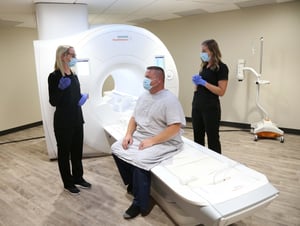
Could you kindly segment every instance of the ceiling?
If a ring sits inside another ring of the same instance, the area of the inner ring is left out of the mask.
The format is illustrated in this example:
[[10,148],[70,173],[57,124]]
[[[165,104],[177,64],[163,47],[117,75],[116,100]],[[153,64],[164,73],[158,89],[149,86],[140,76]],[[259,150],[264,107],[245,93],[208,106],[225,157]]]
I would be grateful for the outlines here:
[[44,2],[51,3],[84,3],[88,5],[89,25],[102,24],[107,24],[118,23],[134,25],[145,22],[154,21],[159,21],[178,18],[191,15],[220,12],[225,11],[238,10],[243,8],[269,4],[275,4],[294,0],[0,0],[0,27],[27,27],[32,28],[36,27],[35,12],[35,3],[40,3]]

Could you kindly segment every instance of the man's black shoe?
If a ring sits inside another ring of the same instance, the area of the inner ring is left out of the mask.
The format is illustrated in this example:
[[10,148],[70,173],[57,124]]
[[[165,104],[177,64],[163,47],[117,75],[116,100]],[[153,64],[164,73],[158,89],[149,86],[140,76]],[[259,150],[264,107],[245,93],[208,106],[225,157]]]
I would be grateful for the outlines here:
[[124,219],[131,219],[139,215],[140,213],[140,207],[136,206],[133,203],[125,212],[123,215]]
[[82,188],[86,189],[91,188],[92,185],[83,179],[79,181],[75,181],[75,184],[80,186]]
[[150,211],[151,210],[145,210],[147,211],[143,210],[140,210],[141,214],[141,216],[145,217],[145,216],[149,215]]
[[76,186],[72,186],[68,187],[66,187],[63,189],[73,195],[79,195],[80,191]]

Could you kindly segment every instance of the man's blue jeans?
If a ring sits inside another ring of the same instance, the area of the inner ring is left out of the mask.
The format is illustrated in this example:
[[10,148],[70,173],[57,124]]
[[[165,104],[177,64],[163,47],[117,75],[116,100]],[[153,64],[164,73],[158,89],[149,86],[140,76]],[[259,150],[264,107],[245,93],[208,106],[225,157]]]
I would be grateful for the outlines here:
[[146,213],[149,209],[150,197],[151,175],[150,171],[144,170],[126,162],[114,155],[113,156],[115,161],[118,168],[120,174],[125,185],[132,185],[133,190],[134,201],[133,199],[133,204],[139,207],[142,213]]

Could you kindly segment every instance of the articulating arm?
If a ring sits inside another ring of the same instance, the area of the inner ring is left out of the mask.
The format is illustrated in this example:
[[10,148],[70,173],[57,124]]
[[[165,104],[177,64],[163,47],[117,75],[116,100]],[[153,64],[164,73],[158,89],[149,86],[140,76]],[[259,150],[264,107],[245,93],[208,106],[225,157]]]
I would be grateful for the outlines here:
[[268,117],[268,113],[265,110],[260,104],[259,101],[259,97],[260,85],[265,84],[269,84],[270,82],[266,80],[260,80],[261,74],[257,73],[253,68],[249,67],[245,67],[245,60],[240,59],[239,61],[238,59],[238,64],[237,75],[238,81],[243,81],[244,79],[244,71],[248,71],[252,72],[252,74],[256,76],[257,93],[256,98],[256,104],[259,109],[263,114],[265,119],[269,118]]

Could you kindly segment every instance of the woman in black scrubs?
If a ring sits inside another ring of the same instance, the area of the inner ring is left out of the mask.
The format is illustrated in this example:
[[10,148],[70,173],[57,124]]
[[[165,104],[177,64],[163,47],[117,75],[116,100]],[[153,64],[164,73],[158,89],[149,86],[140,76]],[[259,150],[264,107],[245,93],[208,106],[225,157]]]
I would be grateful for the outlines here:
[[62,45],[57,48],[56,55],[55,68],[53,72],[49,75],[48,79],[49,101],[52,106],[56,107],[54,115],[54,131],[57,143],[58,163],[60,173],[64,186],[65,190],[73,194],[79,194],[80,190],[75,186],[78,185],[82,188],[91,188],[91,184],[87,182],[83,179],[82,152],[83,152],[83,125],[84,121],[81,107],[88,98],[88,94],[81,94],[79,81],[77,76],[71,69],[76,63],[76,56],[74,48],[66,45]]
[[221,110],[219,96],[223,96],[226,91],[228,80],[228,66],[221,61],[221,53],[216,41],[212,39],[202,42],[202,51],[200,55],[202,62],[200,72],[193,76],[192,80],[195,85],[195,89],[192,105],[192,121],[194,137],[194,141],[204,146],[205,144],[205,132],[207,136],[208,148],[221,154],[221,146],[219,136],[219,129],[221,117]]

